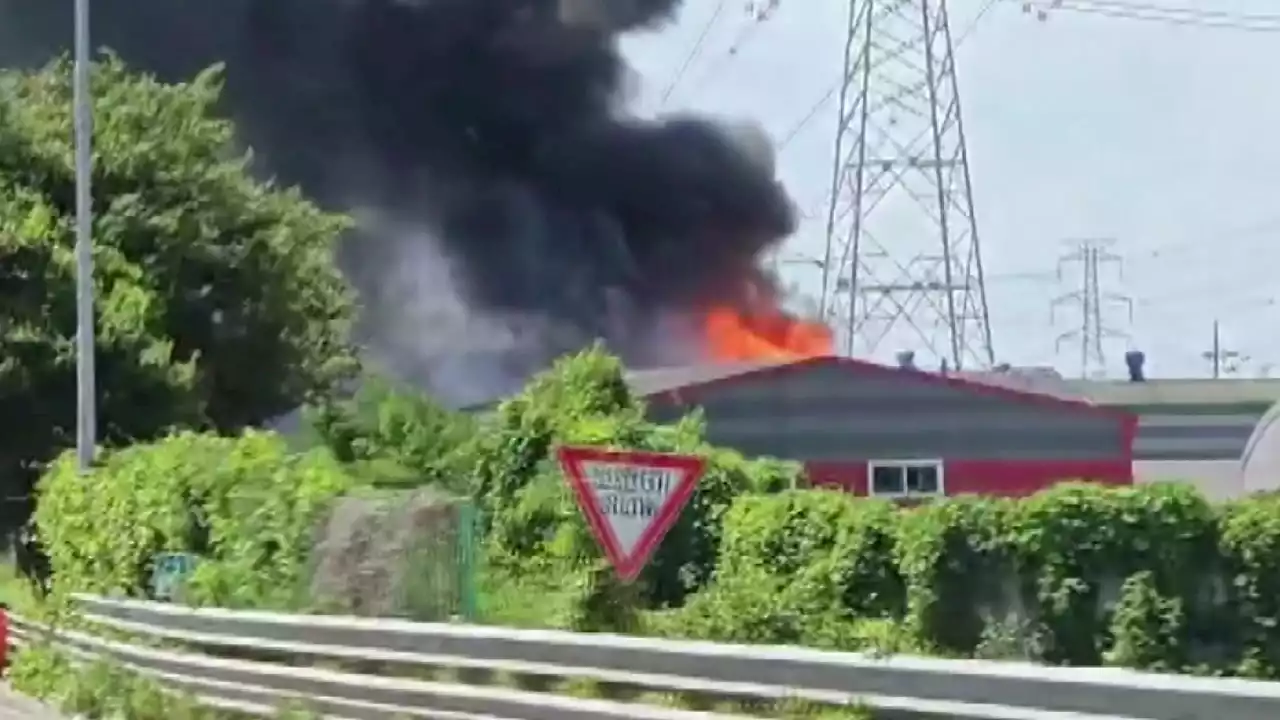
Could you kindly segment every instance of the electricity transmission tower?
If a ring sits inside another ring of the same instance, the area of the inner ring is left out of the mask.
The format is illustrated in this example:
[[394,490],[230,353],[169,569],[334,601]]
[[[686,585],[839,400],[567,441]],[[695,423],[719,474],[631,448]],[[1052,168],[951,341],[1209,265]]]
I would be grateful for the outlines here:
[[1051,322],[1056,323],[1056,310],[1063,305],[1072,305],[1078,314],[1079,325],[1074,329],[1062,333],[1057,337],[1055,350],[1060,350],[1063,344],[1070,341],[1077,342],[1079,347],[1080,377],[1085,378],[1105,376],[1107,372],[1106,341],[1116,339],[1126,340],[1130,336],[1107,325],[1104,319],[1104,307],[1118,305],[1126,308],[1131,323],[1133,311],[1132,298],[1104,290],[1101,270],[1104,266],[1113,265],[1120,269],[1121,257],[1107,250],[1115,241],[1089,239],[1072,242],[1073,249],[1059,259],[1058,274],[1060,280],[1064,278],[1064,271],[1069,265],[1080,264],[1079,288],[1057,297],[1051,302]]
[[951,34],[945,0],[851,0],[850,5],[830,192],[820,301],[824,318],[834,327],[847,355],[880,356],[910,349],[957,369],[983,367],[994,364],[991,332]]

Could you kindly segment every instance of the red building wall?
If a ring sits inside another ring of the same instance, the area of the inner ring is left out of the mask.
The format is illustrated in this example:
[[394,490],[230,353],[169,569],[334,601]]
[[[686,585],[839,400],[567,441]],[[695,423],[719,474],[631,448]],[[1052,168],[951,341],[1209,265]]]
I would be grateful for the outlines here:
[[646,391],[658,420],[673,419],[698,406],[706,415],[708,441],[754,456],[770,456],[802,461],[815,485],[835,485],[857,495],[868,495],[868,463],[942,459],[942,490],[946,495],[977,494],[1023,496],[1065,480],[1080,479],[1124,486],[1133,482],[1132,460],[1137,421],[1134,415],[1072,399],[1033,393],[942,375],[880,366],[844,358],[821,358],[767,367],[680,385],[652,386]]
[[[1111,485],[1129,485],[1133,483],[1132,461],[1124,458],[1115,460],[1043,461],[943,460],[943,487],[946,496],[970,494],[1017,497],[1029,495],[1066,480],[1083,479]],[[859,496],[867,496],[869,492],[868,463],[856,461],[835,462],[804,462],[810,482],[815,486],[838,487]]]

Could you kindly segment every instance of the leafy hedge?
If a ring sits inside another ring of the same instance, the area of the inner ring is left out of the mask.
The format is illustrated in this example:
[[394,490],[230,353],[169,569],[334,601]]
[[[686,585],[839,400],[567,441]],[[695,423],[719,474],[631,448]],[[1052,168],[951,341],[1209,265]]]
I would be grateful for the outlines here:
[[[631,626],[637,611],[682,604],[685,597],[706,585],[715,571],[723,515],[736,497],[794,486],[799,480],[799,465],[773,460],[748,460],[738,453],[706,445],[702,420],[696,414],[669,426],[648,421],[643,404],[629,393],[620,363],[597,347],[559,362],[489,414],[478,418],[462,416],[389,381],[372,378],[355,396],[323,404],[308,411],[308,437],[289,439],[258,431],[236,438],[187,433],[105,454],[89,478],[79,476],[69,455],[53,465],[41,482],[37,519],[60,589],[145,595],[155,553],[185,550],[202,558],[185,591],[186,601],[234,606],[297,607],[317,523],[334,500],[358,487],[434,485],[452,494],[469,494],[483,512],[482,548],[491,608],[527,606],[530,595],[552,599],[532,622],[586,628]],[[567,488],[552,451],[563,442],[703,454],[710,465],[695,494],[636,587],[617,587]]]
[[[800,466],[773,460],[749,460],[735,452],[711,447],[705,442],[703,418],[695,414],[669,426],[647,421],[643,404],[629,392],[620,363],[597,347],[558,362],[551,370],[534,379],[524,391],[500,404],[480,425],[469,451],[474,470],[473,492],[487,519],[486,557],[495,582],[516,597],[511,604],[527,603],[531,587],[563,594],[571,588],[565,602],[575,606],[548,612],[572,620],[569,625],[614,622],[582,609],[623,590],[614,586],[556,462],[552,451],[559,444],[581,444],[707,455],[709,467],[681,516],[640,578],[635,601],[643,608],[677,605],[711,579],[719,551],[721,518],[736,496],[790,487],[798,482]],[[540,578],[550,576],[552,588],[544,588]]]
[[[188,434],[108,454],[91,479],[78,477],[68,457],[42,480],[38,518],[59,585],[101,592],[142,593],[156,551],[187,549],[204,557],[188,592],[191,602],[286,607],[299,584],[316,520],[334,498],[386,476],[369,470],[371,461],[390,463],[424,483],[469,494],[482,510],[483,609],[490,622],[643,632],[708,639],[982,657],[1020,657],[1051,663],[1124,666],[1280,678],[1280,494],[1213,506],[1188,486],[1165,484],[1118,488],[1069,482],[1027,499],[955,498],[907,508],[827,490],[800,489],[796,464],[751,458],[706,444],[702,418],[695,413],[669,426],[648,421],[643,403],[630,394],[618,361],[597,348],[563,360],[486,415],[466,419],[396,388],[378,390],[378,401],[331,406],[319,448],[297,454],[279,436],[253,432],[237,439]],[[591,537],[554,459],[554,448],[563,442],[702,454],[710,467],[680,519],[635,586],[618,585]]]
[[727,513],[714,584],[662,620],[663,632],[726,640],[814,644],[850,648],[884,645],[963,656],[1019,656],[1044,662],[1083,665],[1111,664],[1155,669],[1280,677],[1280,497],[1260,496],[1214,507],[1187,485],[1163,484],[1117,488],[1070,482],[1026,499],[956,498],[904,510],[826,490],[802,490],[739,498]]
[[461,494],[468,492],[470,467],[465,449],[475,430],[471,417],[450,410],[412,388],[385,377],[371,374],[364,378],[352,397],[335,398],[307,409],[301,444],[327,447],[337,459],[371,485],[389,488],[408,488],[431,485]]
[[87,476],[80,474],[70,453],[56,461],[41,480],[35,520],[53,569],[55,589],[145,596],[155,555],[161,552],[191,552],[202,559],[185,589],[189,602],[234,607],[290,607],[302,583],[315,525],[332,500],[356,485],[352,477],[326,452],[294,453],[278,434],[251,431],[237,438],[182,432],[156,442],[104,453],[98,466]]

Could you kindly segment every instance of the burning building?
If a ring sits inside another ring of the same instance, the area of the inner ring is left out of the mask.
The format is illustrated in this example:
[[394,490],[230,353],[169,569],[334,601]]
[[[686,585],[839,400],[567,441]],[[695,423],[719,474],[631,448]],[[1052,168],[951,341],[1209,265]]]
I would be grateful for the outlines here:
[[[617,46],[623,34],[660,28],[681,9],[677,0],[93,0],[93,44],[112,49],[130,65],[170,81],[182,81],[216,62],[225,66],[224,106],[261,173],[297,185],[322,205],[353,212],[360,224],[339,250],[339,262],[361,297],[360,339],[383,364],[459,404],[488,399],[512,388],[552,358],[601,337],[634,368],[678,364],[691,368],[637,375],[636,383],[663,413],[698,404],[707,409],[712,439],[743,450],[805,460],[816,479],[860,492],[1027,491],[1067,475],[1127,482],[1133,426],[1124,414],[921,373],[832,358],[828,330],[788,315],[761,261],[796,228],[796,211],[777,178],[768,139],[750,126],[684,116],[642,119],[626,112],[629,70]],[[0,65],[40,65],[71,47],[72,3],[0,0]]]
[[709,440],[747,453],[802,461],[813,484],[839,487],[855,494],[908,498],[961,494],[1026,495],[1066,479],[1085,479],[1112,484],[1132,484],[1136,416],[1120,410],[1100,407],[1081,400],[1020,390],[987,382],[828,356],[783,359],[774,355],[772,359],[635,372],[629,377],[634,391],[647,397],[656,420],[672,419],[697,406],[706,413]]

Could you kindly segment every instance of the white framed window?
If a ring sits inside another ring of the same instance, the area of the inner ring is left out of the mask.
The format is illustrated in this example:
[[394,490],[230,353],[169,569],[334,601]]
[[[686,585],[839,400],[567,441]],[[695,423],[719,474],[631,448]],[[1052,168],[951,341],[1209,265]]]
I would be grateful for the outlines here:
[[944,494],[944,481],[943,462],[939,460],[873,460],[868,463],[868,483],[869,495],[877,497],[903,498],[940,496]]

